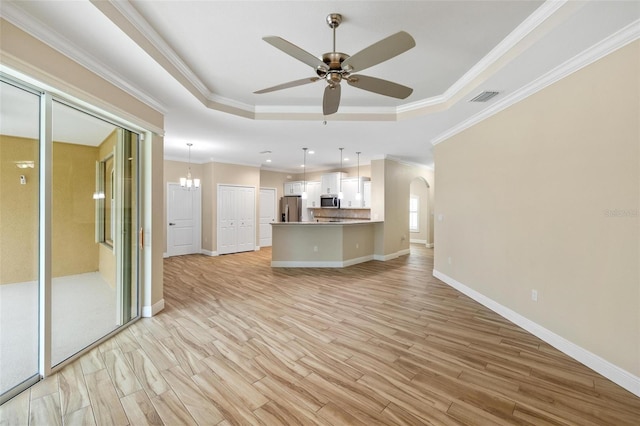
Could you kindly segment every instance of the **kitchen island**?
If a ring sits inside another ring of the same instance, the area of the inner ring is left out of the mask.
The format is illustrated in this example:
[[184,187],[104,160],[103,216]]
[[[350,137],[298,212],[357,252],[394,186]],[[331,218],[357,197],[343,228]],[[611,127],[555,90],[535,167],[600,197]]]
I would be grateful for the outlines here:
[[344,221],[309,222],[282,222],[272,223],[272,267],[344,267],[375,259],[376,234],[382,231],[383,222],[366,220],[346,220]]

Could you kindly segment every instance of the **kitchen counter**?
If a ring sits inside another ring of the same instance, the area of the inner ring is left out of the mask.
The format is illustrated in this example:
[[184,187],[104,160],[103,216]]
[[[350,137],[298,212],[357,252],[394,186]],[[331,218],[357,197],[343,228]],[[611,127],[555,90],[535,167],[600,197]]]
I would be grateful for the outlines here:
[[375,239],[376,233],[382,232],[383,221],[357,220],[342,220],[338,221],[314,222],[284,222],[272,223],[272,259],[271,266],[276,267],[344,267],[374,259]]
[[352,220],[348,219],[332,220],[328,220],[324,219],[326,220],[299,222],[284,222],[270,223],[273,225],[280,225],[289,226],[300,225],[304,226],[311,225],[333,225],[356,224],[381,223],[381,221],[361,220],[356,219]]

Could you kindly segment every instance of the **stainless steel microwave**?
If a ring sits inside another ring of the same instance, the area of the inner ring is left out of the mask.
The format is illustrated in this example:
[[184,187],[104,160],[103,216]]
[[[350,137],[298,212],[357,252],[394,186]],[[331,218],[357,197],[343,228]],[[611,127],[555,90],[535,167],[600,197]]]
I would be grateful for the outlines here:
[[323,208],[339,208],[340,206],[340,201],[337,196],[333,195],[322,195],[320,199],[320,207]]

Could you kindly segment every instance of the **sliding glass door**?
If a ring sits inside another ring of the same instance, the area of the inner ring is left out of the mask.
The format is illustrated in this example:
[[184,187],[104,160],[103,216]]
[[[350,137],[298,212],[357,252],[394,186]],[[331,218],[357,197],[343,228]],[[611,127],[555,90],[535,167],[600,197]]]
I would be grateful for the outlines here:
[[4,82],[0,82],[0,395],[22,383],[39,377],[39,330],[38,326],[39,278],[39,178],[39,119],[40,97],[38,93],[29,91]]
[[137,306],[137,293],[131,291],[136,269],[133,265],[136,239],[135,226],[137,215],[134,178],[137,174],[137,140],[131,132],[55,100],[52,108],[53,168],[52,195],[52,345],[51,350],[52,364],[56,365],[132,319],[132,303]]
[[2,82],[0,121],[0,331],[0,402],[30,383],[62,366],[69,359],[138,316],[139,312],[138,279],[138,173],[139,141],[136,133],[87,112],[66,101],[54,99],[45,92],[30,91],[13,82]]

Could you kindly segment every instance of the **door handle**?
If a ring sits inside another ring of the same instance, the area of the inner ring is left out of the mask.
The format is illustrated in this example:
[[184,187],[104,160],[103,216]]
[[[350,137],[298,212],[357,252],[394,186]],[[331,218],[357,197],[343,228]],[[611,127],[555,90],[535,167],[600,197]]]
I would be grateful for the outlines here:
[[169,223],[169,226],[174,226],[177,224],[173,223]]

